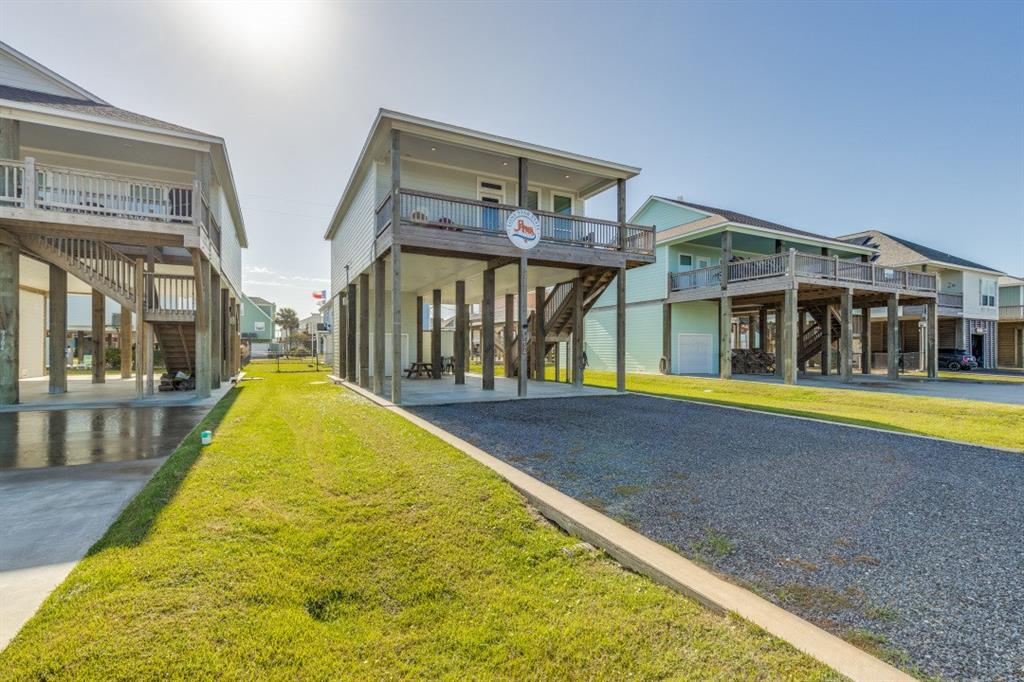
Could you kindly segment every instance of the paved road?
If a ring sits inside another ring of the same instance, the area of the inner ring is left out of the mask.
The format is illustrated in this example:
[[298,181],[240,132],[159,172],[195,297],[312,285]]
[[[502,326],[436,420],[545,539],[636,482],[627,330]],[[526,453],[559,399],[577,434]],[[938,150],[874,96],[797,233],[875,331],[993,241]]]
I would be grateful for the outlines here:
[[154,473],[169,454],[207,412],[209,408],[138,408],[0,413],[0,534],[0,648],[4,647],[68,573]]
[[881,635],[928,673],[954,678],[1024,678],[1024,532],[1024,455],[760,413],[633,395],[628,397],[537,400],[510,409],[508,403],[413,407],[416,413],[573,496],[618,517],[649,536],[736,577],[787,608],[841,634],[860,627]]

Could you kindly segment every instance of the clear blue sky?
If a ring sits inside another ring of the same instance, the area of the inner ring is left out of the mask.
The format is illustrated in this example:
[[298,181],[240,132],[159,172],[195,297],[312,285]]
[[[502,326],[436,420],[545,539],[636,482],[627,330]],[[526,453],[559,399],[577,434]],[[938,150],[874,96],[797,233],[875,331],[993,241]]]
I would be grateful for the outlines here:
[[[629,185],[630,212],[650,193],[678,195],[828,235],[876,227],[1024,276],[1024,3],[689,3],[685,4],[481,3],[278,4],[178,3],[47,3],[6,0],[0,5],[0,38],[119,106],[221,135],[227,139],[252,245],[246,256],[246,290],[306,313],[312,309],[310,291],[327,286],[330,247],[320,239],[378,107],[390,108],[643,167],[643,173]],[[611,197],[591,203],[594,212],[612,213]]]

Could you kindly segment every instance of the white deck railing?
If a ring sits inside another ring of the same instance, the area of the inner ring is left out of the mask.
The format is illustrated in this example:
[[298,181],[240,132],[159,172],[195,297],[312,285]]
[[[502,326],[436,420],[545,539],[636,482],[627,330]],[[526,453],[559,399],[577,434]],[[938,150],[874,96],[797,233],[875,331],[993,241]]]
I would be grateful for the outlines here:
[[[197,224],[207,232],[219,252],[221,243],[221,228],[205,194],[195,182],[190,186],[37,163],[31,156],[22,161],[0,159],[0,206],[92,215],[124,219]],[[194,200],[197,194],[201,197],[198,207]]]
[[[792,251],[787,254],[774,254],[764,257],[729,263],[728,282],[735,283],[776,278],[793,277],[816,279],[846,284],[860,284],[896,290],[927,292],[936,292],[936,276],[931,273],[925,273],[823,256]],[[722,265],[718,265],[669,275],[671,291],[680,291],[721,287]]]
[[1009,321],[1024,320],[1024,305],[1017,306],[999,306],[999,320]]
[[155,273],[145,273],[146,297],[145,306],[146,312],[165,313],[194,313],[196,300],[195,283],[193,276]]

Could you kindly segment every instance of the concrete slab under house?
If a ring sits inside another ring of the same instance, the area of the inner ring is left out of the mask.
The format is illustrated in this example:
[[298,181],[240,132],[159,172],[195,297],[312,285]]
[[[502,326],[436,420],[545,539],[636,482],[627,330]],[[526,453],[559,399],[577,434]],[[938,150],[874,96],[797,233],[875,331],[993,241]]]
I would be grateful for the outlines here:
[[[880,365],[891,379],[899,376],[901,355],[884,353],[887,348],[900,346],[895,337],[882,347],[861,331],[874,310],[884,310],[887,320],[898,320],[900,306],[915,306],[930,323],[922,325],[929,377],[937,376],[937,276],[932,273],[873,264],[878,252],[874,246],[843,241],[727,210],[675,199],[651,196],[632,218],[633,223],[655,226],[657,261],[627,273],[625,297],[626,317],[631,332],[627,340],[626,364],[629,371],[705,375],[775,374],[787,383],[796,383],[801,373],[813,371],[851,381],[854,371],[867,374]],[[605,292],[587,316],[586,349],[591,367],[608,370],[612,363],[609,343],[615,328],[611,311],[621,306],[614,290]]]
[[[82,402],[142,400],[159,392],[154,370],[158,361],[172,377],[181,372],[192,379],[176,386],[199,399],[205,398],[240,370],[239,305],[241,298],[241,250],[248,244],[224,139],[115,107],[0,42],[0,406],[66,406]],[[119,363],[118,381],[107,382],[107,366]],[[90,384],[68,378],[80,370],[90,373]]]
[[[389,111],[381,110],[324,237],[331,242],[332,352],[335,376],[399,402],[412,395],[438,393],[443,376],[451,375],[453,388],[470,384],[476,398],[526,397],[545,382],[545,367],[551,362],[577,394],[583,393],[584,315],[613,283],[622,289],[626,270],[654,262],[654,230],[625,222],[625,185],[640,169]],[[607,220],[586,216],[586,200],[605,191],[617,192],[617,215]],[[479,305],[480,375],[467,374],[470,351],[470,306]],[[616,331],[620,392],[625,388],[625,311],[623,306]],[[446,309],[455,315],[449,355],[441,333]],[[496,379],[496,357],[504,358],[502,383]],[[524,232],[506,231],[507,223],[516,228],[523,222]]]

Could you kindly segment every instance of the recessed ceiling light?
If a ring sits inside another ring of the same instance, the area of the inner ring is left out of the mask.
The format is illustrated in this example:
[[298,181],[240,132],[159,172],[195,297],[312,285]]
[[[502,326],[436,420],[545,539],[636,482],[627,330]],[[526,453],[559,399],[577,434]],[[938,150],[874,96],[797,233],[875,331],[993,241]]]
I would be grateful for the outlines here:
[[435,147],[431,147],[431,151],[434,152],[438,151],[437,150],[437,148]]
[[508,162],[506,161],[501,165],[506,166],[508,166]]
[[570,178],[570,174],[569,176],[568,174],[564,176],[566,180]]

